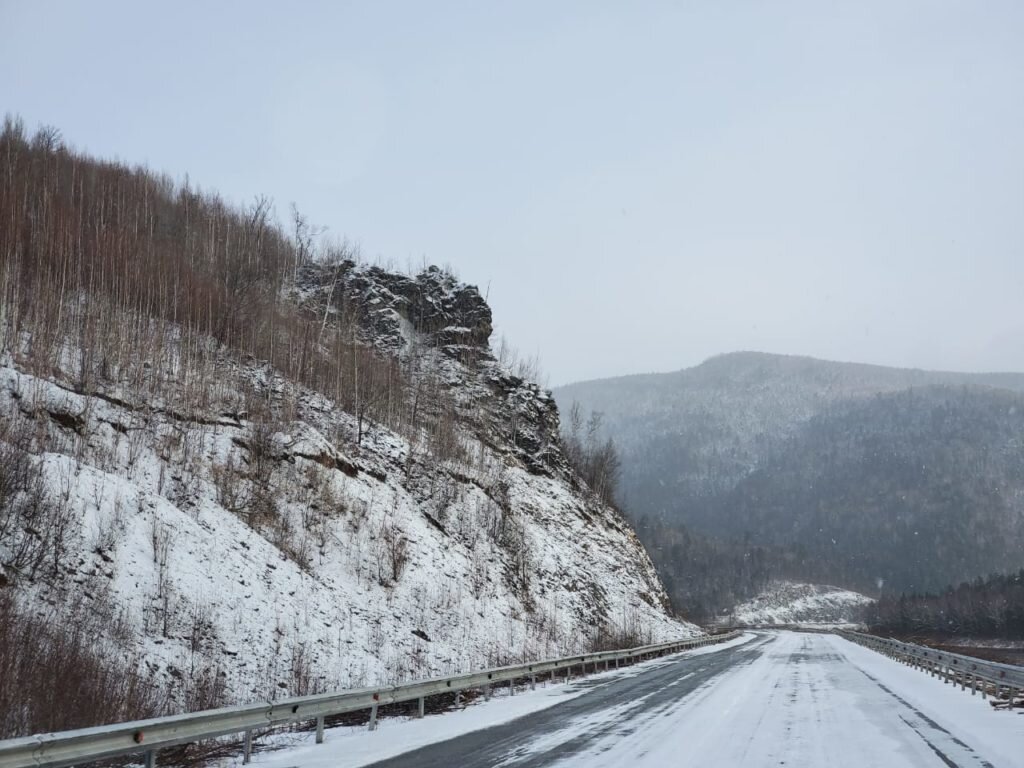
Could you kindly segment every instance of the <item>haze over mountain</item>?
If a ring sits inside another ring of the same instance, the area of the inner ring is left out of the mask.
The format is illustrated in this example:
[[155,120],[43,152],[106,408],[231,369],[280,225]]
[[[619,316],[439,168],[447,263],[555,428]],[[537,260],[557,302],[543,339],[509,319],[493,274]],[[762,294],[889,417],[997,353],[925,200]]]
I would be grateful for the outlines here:
[[[1024,375],[1011,373],[969,374],[900,369],[755,353],[734,353],[713,358],[694,368],[667,374],[641,375],[579,383],[554,390],[563,410],[575,402],[604,414],[602,433],[615,438],[622,460],[622,503],[643,529],[653,555],[676,598],[690,605],[696,597],[692,569],[707,536],[718,542],[714,562],[754,556],[749,586],[735,586],[743,595],[778,573],[869,590],[934,589],[958,580],[1024,564]],[[714,593],[710,562],[700,578],[710,582],[703,595]],[[731,593],[712,599],[716,604],[737,597]]]
[[354,238],[366,256],[405,264],[450,263],[489,297],[501,334],[540,358],[554,383],[694,365],[717,351],[759,349],[954,370],[1024,370],[1024,327],[1019,298],[1024,291],[1024,157],[1021,46],[1024,4],[935,2],[641,3],[387,4],[246,2],[244,15],[234,6],[183,0],[140,7],[124,0],[42,2],[0,0],[0,103],[35,123],[57,124],[75,144],[101,156],[143,161],[176,177],[189,170],[232,202],[266,193],[286,213],[291,202],[332,236]]

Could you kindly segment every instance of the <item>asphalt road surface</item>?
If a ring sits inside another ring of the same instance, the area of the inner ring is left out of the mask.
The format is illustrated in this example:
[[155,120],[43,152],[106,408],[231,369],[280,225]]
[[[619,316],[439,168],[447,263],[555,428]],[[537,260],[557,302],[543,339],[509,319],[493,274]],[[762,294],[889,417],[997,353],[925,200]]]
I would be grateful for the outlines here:
[[[856,768],[1024,766],[1024,739],[1021,743],[1020,762],[1001,762],[991,755],[1005,756],[987,735],[981,745],[977,729],[950,727],[950,708],[965,707],[967,726],[978,722],[986,735],[990,720],[996,737],[1015,738],[1017,720],[1024,737],[1024,717],[988,711],[984,702],[945,688],[938,682],[831,635],[765,632],[745,645],[703,655],[674,657],[640,670],[634,675],[592,681],[590,692],[506,723],[426,746],[374,764],[378,768],[466,768],[562,766],[834,766]],[[939,716],[921,703],[941,693]]]

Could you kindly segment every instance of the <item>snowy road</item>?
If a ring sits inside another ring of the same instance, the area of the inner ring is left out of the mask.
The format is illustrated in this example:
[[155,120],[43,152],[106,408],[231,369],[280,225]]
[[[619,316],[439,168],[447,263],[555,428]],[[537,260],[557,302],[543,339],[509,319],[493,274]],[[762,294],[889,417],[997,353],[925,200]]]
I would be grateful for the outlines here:
[[487,703],[424,719],[385,719],[373,734],[362,728],[334,728],[323,745],[302,744],[256,756],[254,768],[341,768],[372,765],[378,768],[532,768],[557,765],[570,768],[619,766],[716,768],[777,766],[858,768],[951,767],[1024,768],[1024,715],[992,709],[988,702],[831,634],[768,633],[698,650],[509,697],[499,694]]
[[994,711],[983,701],[839,638],[826,635],[781,633],[765,635],[740,648],[690,658],[683,656],[634,677],[597,683],[589,693],[504,724],[429,746],[372,765],[420,768],[463,767],[608,766],[833,766],[896,768],[900,766],[990,766],[1011,768],[1024,766],[1024,716]]

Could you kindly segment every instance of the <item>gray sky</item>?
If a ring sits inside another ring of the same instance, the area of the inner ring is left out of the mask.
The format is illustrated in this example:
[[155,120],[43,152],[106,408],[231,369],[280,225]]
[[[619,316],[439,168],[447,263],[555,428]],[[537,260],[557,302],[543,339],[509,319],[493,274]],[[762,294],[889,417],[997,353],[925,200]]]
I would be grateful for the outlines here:
[[69,143],[99,155],[148,164],[240,202],[268,193],[284,218],[293,200],[311,220],[359,243],[365,258],[448,264],[489,294],[499,329],[526,353],[539,353],[551,383],[690,366],[715,353],[751,349],[898,365],[964,370],[1024,368],[1024,2],[866,2],[518,3],[15,2],[0,0],[0,110],[60,127]]

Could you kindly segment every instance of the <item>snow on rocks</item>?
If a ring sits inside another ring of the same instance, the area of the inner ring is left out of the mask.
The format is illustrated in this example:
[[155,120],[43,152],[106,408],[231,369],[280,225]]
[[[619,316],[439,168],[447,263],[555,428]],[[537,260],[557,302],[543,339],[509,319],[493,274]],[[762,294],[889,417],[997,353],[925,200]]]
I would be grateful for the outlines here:
[[847,625],[858,624],[861,620],[861,611],[874,600],[862,594],[831,586],[806,584],[788,581],[777,581],[756,597],[735,607],[726,623],[748,626],[783,625]]
[[[201,676],[222,686],[227,700],[240,702],[349,686],[383,684],[577,652],[603,634],[636,635],[651,642],[697,634],[697,628],[670,617],[662,586],[644,549],[616,512],[592,499],[568,470],[556,444],[557,409],[539,389],[502,370],[489,353],[490,312],[474,290],[456,288],[439,272],[411,286],[406,278],[372,284],[376,273],[363,270],[347,301],[368,292],[378,299],[366,331],[385,323],[389,347],[401,349],[414,334],[432,333],[485,346],[471,363],[436,347],[423,354],[443,372],[467,413],[457,437],[471,448],[464,460],[439,460],[410,439],[378,424],[361,425],[322,395],[285,380],[261,363],[226,362],[208,378],[219,387],[206,412],[175,410],[120,382],[86,396],[60,377],[29,373],[10,359],[0,360],[0,420],[25,427],[51,496],[72,511],[73,525],[53,577],[14,576],[26,604],[40,600],[54,606],[101,599],[123,614],[152,677],[169,682]],[[290,391],[295,411],[268,421],[251,421],[235,394],[247,386],[265,393],[269,402]],[[415,329],[401,309],[413,305],[430,323]],[[383,323],[385,311],[403,320]],[[308,275],[305,294],[316,293]]]

